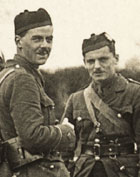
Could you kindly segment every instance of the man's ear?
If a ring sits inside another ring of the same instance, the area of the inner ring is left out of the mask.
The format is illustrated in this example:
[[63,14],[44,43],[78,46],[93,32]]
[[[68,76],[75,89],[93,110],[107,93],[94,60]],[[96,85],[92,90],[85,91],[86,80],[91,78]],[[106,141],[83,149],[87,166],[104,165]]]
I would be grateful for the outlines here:
[[117,54],[115,54],[116,64],[118,64],[119,60],[119,55]]
[[117,61],[119,61],[119,54],[115,54],[117,55],[115,56]]
[[21,36],[17,35],[15,37],[15,42],[18,48],[21,49],[22,49],[21,40]]
[[85,65],[85,58],[83,58],[83,61]]
[[83,58],[84,66],[85,69],[87,69],[87,66],[85,58]]

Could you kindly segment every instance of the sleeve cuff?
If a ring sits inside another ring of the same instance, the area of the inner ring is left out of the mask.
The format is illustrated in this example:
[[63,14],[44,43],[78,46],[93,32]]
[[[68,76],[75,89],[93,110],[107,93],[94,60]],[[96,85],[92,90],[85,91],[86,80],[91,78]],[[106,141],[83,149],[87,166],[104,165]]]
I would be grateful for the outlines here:
[[58,142],[54,149],[55,151],[56,149],[60,143],[62,138],[62,132],[59,126],[55,125],[57,126],[55,126],[59,132],[60,137]]

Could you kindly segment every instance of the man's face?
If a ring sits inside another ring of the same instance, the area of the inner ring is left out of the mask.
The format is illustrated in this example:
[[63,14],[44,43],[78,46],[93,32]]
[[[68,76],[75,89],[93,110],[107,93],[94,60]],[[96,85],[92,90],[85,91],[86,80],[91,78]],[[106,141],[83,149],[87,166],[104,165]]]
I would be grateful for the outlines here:
[[20,45],[23,57],[24,57],[31,63],[36,65],[40,65],[44,64],[47,60],[49,56],[52,47],[52,43],[53,35],[52,37],[53,31],[53,27],[49,25],[45,26],[35,28],[28,30],[25,36],[21,37],[19,43],[20,41]]
[[117,63],[117,59],[114,56],[112,52],[110,52],[110,50],[108,46],[106,46],[99,49],[92,51],[90,51],[85,54],[84,63],[85,61],[85,67],[88,71],[90,75],[95,82],[102,82],[104,80],[111,78],[115,73],[115,68]]

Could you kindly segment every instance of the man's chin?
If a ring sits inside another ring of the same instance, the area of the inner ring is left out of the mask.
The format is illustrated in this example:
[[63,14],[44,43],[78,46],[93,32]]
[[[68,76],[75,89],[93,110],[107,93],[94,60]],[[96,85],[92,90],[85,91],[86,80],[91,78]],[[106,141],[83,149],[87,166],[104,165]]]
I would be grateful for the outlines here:
[[98,77],[92,77],[92,79],[96,82],[104,82],[102,81],[106,80],[106,78],[102,76]]
[[43,61],[39,61],[38,64],[38,65],[42,65],[46,63],[46,60],[41,60]]
[[37,61],[39,65],[40,64],[41,66],[41,64],[45,64],[48,58],[48,55],[47,57],[43,56],[45,57],[41,56],[43,57],[39,57]]
[[41,60],[42,59],[47,59],[49,56],[49,54],[43,54],[45,55],[37,54],[37,58]]

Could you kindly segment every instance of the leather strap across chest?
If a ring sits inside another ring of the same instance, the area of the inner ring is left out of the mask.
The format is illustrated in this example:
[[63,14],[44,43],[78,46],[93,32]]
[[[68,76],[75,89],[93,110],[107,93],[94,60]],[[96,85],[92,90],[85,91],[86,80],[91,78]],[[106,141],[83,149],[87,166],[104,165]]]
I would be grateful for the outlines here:
[[107,119],[112,123],[116,125],[117,126],[119,125],[116,123],[119,123],[115,121],[116,117],[116,113],[106,104],[104,103],[102,99],[101,100],[97,94],[96,94],[94,90],[91,86],[90,84],[89,87],[87,87],[84,91],[84,96],[87,107],[88,110],[92,120],[95,126],[97,123],[97,119],[96,119],[94,110],[92,104],[96,107],[95,108],[99,110],[105,117]]
[[119,129],[121,128],[124,129],[127,127],[128,130],[128,125],[125,120],[121,119],[119,120],[117,117],[117,112],[116,112],[113,110],[105,103],[103,101],[95,92],[90,83],[89,87],[87,87],[84,91],[84,96],[86,104],[86,106],[90,115],[90,117],[92,121],[93,122],[95,127],[98,126],[98,121],[95,115],[94,106],[100,113],[101,114],[102,114],[104,118],[104,120],[101,121],[104,121],[105,119],[109,122]]
[[4,80],[5,80],[8,75],[15,71],[15,68],[6,68],[0,72],[0,86]]

